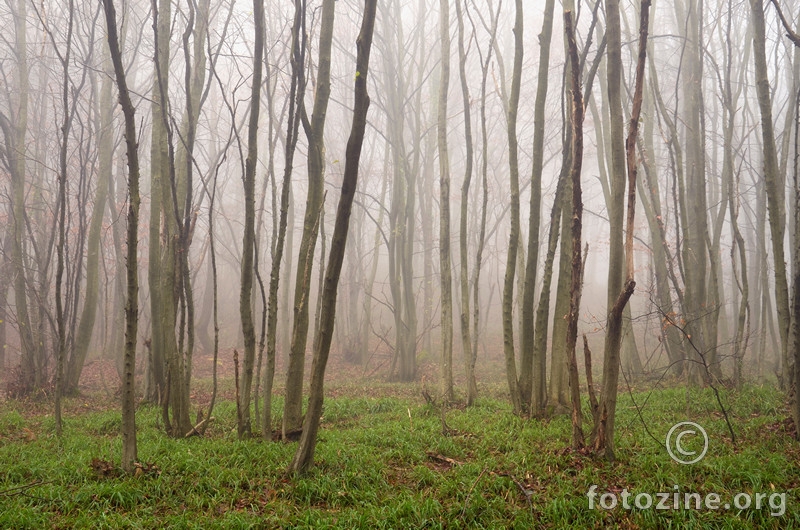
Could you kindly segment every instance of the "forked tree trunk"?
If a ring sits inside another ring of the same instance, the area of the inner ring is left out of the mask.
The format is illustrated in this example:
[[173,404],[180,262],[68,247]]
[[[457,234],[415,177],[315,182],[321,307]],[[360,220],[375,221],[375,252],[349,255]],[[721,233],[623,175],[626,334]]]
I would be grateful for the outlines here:
[[522,0],[515,0],[516,11],[514,29],[515,54],[512,76],[512,85],[507,110],[507,131],[509,146],[510,208],[511,224],[509,234],[509,242],[504,280],[502,303],[503,340],[507,383],[514,412],[519,415],[523,411],[517,376],[515,344],[513,328],[514,284],[520,235],[520,198],[517,129],[517,116],[520,94],[521,75],[523,56],[523,21]]
[[[593,444],[595,450],[604,452],[607,459],[614,461],[614,424],[616,409],[617,389],[620,367],[620,353],[623,311],[634,291],[633,235],[635,211],[637,164],[636,159],[636,145],[642,102],[646,57],[650,0],[642,0],[640,15],[638,56],[631,114],[628,132],[623,152],[614,154],[613,150],[621,147],[612,139],[612,181],[623,177],[626,169],[628,187],[626,225],[624,248],[611,249],[612,255],[622,253],[626,259],[624,265],[627,277],[609,312],[606,334],[602,392],[599,407],[594,417]],[[619,4],[614,0],[608,0],[606,10],[608,19],[609,73],[609,94],[612,122],[612,136],[622,125],[622,110],[619,91],[621,78],[621,58],[619,26]],[[622,264],[615,271],[610,263],[609,284],[617,276]],[[626,155],[627,160],[619,159],[622,154]],[[615,174],[619,169],[624,173]]]
[[302,237],[299,246],[294,299],[294,313],[291,345],[287,370],[286,390],[282,431],[284,438],[288,432],[298,429],[302,423],[302,403],[305,357],[309,325],[309,309],[314,256],[320,222],[324,185],[324,131],[327,108],[330,95],[330,84],[331,54],[335,9],[335,0],[323,0],[319,42],[319,56],[314,105],[310,122],[306,117],[304,107],[300,106],[301,119],[308,139],[308,190]]
[[253,0],[255,29],[254,44],[253,75],[251,87],[251,104],[248,135],[248,147],[244,178],[245,224],[244,229],[241,273],[240,310],[244,340],[244,355],[241,399],[237,401],[238,413],[238,434],[240,438],[251,435],[250,414],[250,396],[255,356],[255,328],[253,319],[251,302],[254,272],[255,234],[255,179],[258,151],[258,127],[260,108],[261,83],[263,63],[264,9],[263,0]]
[[465,171],[461,192],[459,235],[460,295],[461,295],[460,322],[463,355],[465,366],[467,393],[467,405],[472,405],[477,395],[477,389],[474,371],[473,357],[473,350],[477,345],[472,344],[470,332],[470,324],[471,320],[470,309],[468,235],[467,225],[469,208],[469,194],[473,171],[474,153],[471,117],[470,98],[467,81],[466,66],[466,55],[464,43],[464,23],[461,3],[457,0],[455,4],[458,24],[458,38],[459,72],[464,115],[464,126],[466,150]]
[[367,92],[367,79],[377,0],[365,0],[364,14],[361,28],[357,41],[357,51],[355,83],[354,112],[351,133],[347,144],[345,166],[340,199],[337,211],[328,263],[326,268],[324,289],[322,295],[322,319],[320,329],[320,338],[317,342],[313,357],[311,386],[308,409],[303,425],[303,430],[297,450],[289,467],[290,473],[303,473],[312,465],[322,411],[324,392],[323,383],[334,326],[337,290],[344,256],[352,204],[357,188],[359,163],[366,126],[367,111],[370,101]]
[[544,410],[546,395],[546,355],[543,351],[537,356],[534,349],[535,329],[534,304],[539,252],[539,239],[541,208],[541,191],[544,151],[545,123],[545,106],[547,97],[554,8],[555,0],[546,0],[544,9],[542,30],[538,37],[540,47],[536,97],[534,105],[534,129],[531,183],[526,271],[521,311],[523,315],[523,323],[521,333],[521,362],[520,385],[521,398],[532,414],[541,414]]

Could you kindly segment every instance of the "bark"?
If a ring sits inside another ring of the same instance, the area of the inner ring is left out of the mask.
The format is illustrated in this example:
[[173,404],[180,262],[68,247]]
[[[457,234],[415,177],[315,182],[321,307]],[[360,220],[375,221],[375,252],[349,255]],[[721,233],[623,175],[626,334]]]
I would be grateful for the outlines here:
[[[685,220],[682,224],[683,233],[682,256],[685,290],[685,317],[687,321],[687,330],[692,336],[692,340],[699,350],[708,356],[709,362],[713,355],[710,322],[714,310],[710,306],[707,272],[709,267],[707,255],[708,249],[707,234],[708,230],[706,193],[705,126],[703,116],[702,69],[702,37],[701,26],[702,12],[699,5],[691,5],[691,12],[683,13],[683,4],[679,2],[676,6],[679,20],[686,20],[686,38],[683,73],[681,79],[684,99],[681,120],[685,128],[685,180],[680,202],[681,207],[685,209]],[[699,356],[691,354],[697,362],[689,363],[689,380],[696,384],[710,376],[702,371]]]
[[323,299],[322,320],[320,331],[320,338],[315,349],[312,365],[312,376],[308,410],[303,425],[303,431],[298,448],[289,467],[291,473],[303,473],[312,465],[322,411],[324,392],[323,386],[325,371],[333,333],[335,314],[337,290],[344,255],[353,200],[357,189],[359,163],[366,126],[367,111],[370,101],[367,92],[367,78],[376,11],[377,0],[365,0],[364,14],[361,28],[357,41],[354,110],[351,132],[347,145],[345,167],[339,204],[337,210],[331,249],[325,275],[325,288],[322,294]]
[[[166,143],[163,121],[160,114],[161,94],[156,80],[153,85],[151,114],[152,126],[151,132],[150,209],[149,223],[148,282],[150,298],[151,334],[151,346],[148,350],[148,370],[145,400],[151,401],[163,405],[166,395],[166,377],[164,372],[165,360],[165,346],[163,318],[165,292],[162,287],[161,252],[161,225],[165,163],[167,156],[162,150]],[[169,21],[169,15],[162,12],[162,22]],[[168,42],[168,33],[160,41]],[[163,68],[167,67],[168,63],[162,62]],[[167,76],[164,71],[161,76]]]

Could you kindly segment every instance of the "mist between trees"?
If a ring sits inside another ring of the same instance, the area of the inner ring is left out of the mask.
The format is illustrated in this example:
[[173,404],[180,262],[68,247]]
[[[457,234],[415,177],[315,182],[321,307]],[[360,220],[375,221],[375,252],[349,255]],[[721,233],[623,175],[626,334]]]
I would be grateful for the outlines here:
[[[217,397],[218,366],[234,365],[239,437],[301,439],[289,470],[300,473],[312,465],[328,366],[358,367],[364,378],[421,383],[434,401],[474,404],[481,382],[503,378],[515,414],[538,417],[572,412],[574,444],[614,458],[614,419],[619,385],[648,378],[719,388],[755,381],[778,385],[789,396],[796,425],[800,411],[793,389],[800,369],[800,47],[800,4],[792,0],[639,1],[357,0],[218,2],[195,0],[29,2],[9,0],[0,10],[6,33],[0,48],[0,365],[7,397],[53,397],[59,433],[62,397],[88,390],[80,379],[87,362],[114,362],[123,390],[124,468],[136,461],[135,406],[145,401],[160,406],[166,434],[177,438],[206,431]],[[195,368],[211,365],[211,400],[192,402]],[[590,398],[592,431],[583,436],[580,383],[586,381]],[[280,419],[272,415],[272,395],[286,395]]]

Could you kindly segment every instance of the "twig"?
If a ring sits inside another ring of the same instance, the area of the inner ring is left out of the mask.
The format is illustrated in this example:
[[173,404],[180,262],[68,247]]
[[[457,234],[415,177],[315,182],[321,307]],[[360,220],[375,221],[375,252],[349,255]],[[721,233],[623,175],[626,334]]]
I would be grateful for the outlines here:
[[480,480],[486,472],[486,468],[484,468],[473,483],[469,490],[467,495],[465,499],[461,514],[462,519],[465,515],[465,514],[469,501],[473,491],[477,485]]
[[690,334],[688,334],[684,328],[675,323],[673,319],[659,308],[659,311],[668,322],[679,330],[683,334],[687,341],[698,355],[706,372],[707,382],[714,394],[720,409],[723,415],[730,434],[733,445],[736,446],[736,437],[734,432],[727,412],[721,400],[718,389],[716,387],[713,383],[713,377],[710,371],[704,354],[700,351],[692,340]]
[[592,365],[591,356],[591,351],[588,345],[588,343],[585,332],[582,336],[583,340],[586,377],[587,381],[588,393],[592,415],[593,418],[599,406],[593,383]]
[[8,497],[18,495],[24,495],[25,490],[30,489],[35,487],[52,483],[54,481],[45,481],[37,480],[29,484],[16,487],[1,491],[0,492],[0,496],[4,496]]
[[[201,420],[198,424],[191,428],[191,429],[187,434],[186,432],[185,438],[188,438],[192,436],[201,436],[205,429],[206,424],[214,420],[215,418],[212,417]],[[199,429],[203,428],[202,433]]]
[[780,6],[776,0],[770,0],[776,9],[780,19],[784,28],[787,32],[786,36],[795,46],[800,47],[800,36],[792,29],[784,15]]
[[428,451],[426,454],[430,459],[453,466],[459,465],[463,465],[463,462],[458,461],[452,458],[448,457]]
[[503,476],[511,479],[517,486],[525,496],[526,500],[531,511],[533,514],[533,506],[531,498],[533,491],[528,489],[512,474],[508,472],[491,472],[498,476]]

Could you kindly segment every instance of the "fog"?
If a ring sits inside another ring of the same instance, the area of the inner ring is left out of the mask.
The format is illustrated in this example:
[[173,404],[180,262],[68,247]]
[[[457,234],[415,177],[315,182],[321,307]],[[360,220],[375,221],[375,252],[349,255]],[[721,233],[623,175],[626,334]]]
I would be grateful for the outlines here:
[[[603,365],[608,314],[616,293],[609,293],[610,262],[616,249],[610,211],[627,203],[612,181],[625,178],[613,165],[614,136],[609,99],[606,6],[568,0],[556,5],[549,57],[540,56],[546,2],[523,2],[521,50],[515,40],[515,2],[469,0],[449,6],[449,70],[444,121],[440,122],[442,67],[439,1],[383,0],[378,3],[367,85],[371,100],[337,298],[329,378],[352,376],[394,381],[436,381],[442,378],[442,248],[447,245],[452,276],[451,365],[459,393],[468,383],[462,355],[467,339],[477,358],[474,376],[480,384],[505,381],[508,340],[519,374],[536,372],[524,355],[523,322],[536,320],[535,337],[544,337],[548,402],[567,407],[565,330],[571,290],[569,244],[557,240],[548,273],[548,243],[555,219],[563,239],[572,218],[569,192],[553,217],[559,179],[567,180],[571,153],[570,90],[562,8],[574,11],[583,94],[582,243],[586,250],[577,334],[586,334],[597,372]],[[792,280],[797,274],[797,119],[800,58],[773,6],[765,2],[768,105],[760,107],[749,3],[715,2],[658,2],[651,8],[642,104],[635,155],[638,173],[633,249],[635,291],[623,315],[622,370],[631,377],[687,376],[694,346],[707,356],[713,375],[721,380],[786,381]],[[4,35],[0,50],[0,246],[0,338],[5,388],[10,395],[22,396],[54,385],[59,351],[65,356],[67,389],[77,391],[85,362],[113,363],[122,378],[126,259],[127,160],[116,79],[110,61],[101,2],[19,2],[0,6]],[[254,68],[254,6],[243,2],[131,1],[116,3],[123,62],[136,115],[140,169],[138,386],[146,399],[158,400],[167,356],[178,355],[186,382],[192,382],[192,364],[206,371],[214,355],[215,306],[220,366],[247,349],[240,306],[246,201],[244,188]],[[295,3],[266,1],[255,169],[255,280],[251,295],[259,379],[266,369],[266,311],[280,223],[282,183],[289,177],[287,218],[277,293],[276,386],[284,387],[301,302],[311,316],[301,354],[310,354],[319,331],[321,294],[343,179],[354,104],[356,45],[364,2],[337,0],[330,58],[330,94],[320,140],[324,202],[315,228],[307,226],[311,151],[309,138],[319,87],[323,2],[306,2],[301,67],[291,64]],[[623,121],[627,136],[638,53],[639,3],[623,1],[620,6]],[[515,114],[519,231],[514,273],[508,278],[514,195],[509,130],[510,114]],[[441,240],[442,178],[449,180],[449,241]],[[523,303],[530,249],[534,250],[531,306]],[[156,54],[153,13],[169,18]],[[442,175],[439,123],[443,123],[450,173]],[[539,195],[537,233],[530,232],[532,186]],[[60,226],[64,226],[63,277],[57,277]],[[775,153],[767,153],[763,120],[770,120]],[[544,97],[543,127],[536,127],[536,97]],[[787,266],[775,268],[776,237]],[[298,78],[306,90],[300,100],[291,100]],[[217,292],[214,288],[210,222],[213,228]],[[468,145],[465,130],[465,93],[472,135]],[[462,208],[465,216],[465,256],[460,250]],[[782,2],[791,24],[798,5]],[[503,325],[504,301],[511,310],[511,328]],[[166,77],[158,81],[154,59],[157,54]],[[299,259],[310,256],[310,271],[298,270]],[[537,141],[542,144],[540,167],[534,162]],[[466,197],[461,192],[468,170],[471,183]],[[460,290],[465,269],[468,297]],[[302,240],[314,236],[304,256]],[[195,99],[187,114],[187,92]]]

